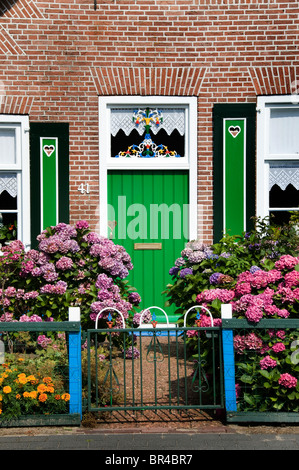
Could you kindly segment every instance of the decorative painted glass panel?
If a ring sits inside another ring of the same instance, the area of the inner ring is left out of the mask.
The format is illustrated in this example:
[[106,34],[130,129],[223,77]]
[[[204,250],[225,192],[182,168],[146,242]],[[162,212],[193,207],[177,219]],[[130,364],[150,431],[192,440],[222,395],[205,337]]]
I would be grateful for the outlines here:
[[155,107],[128,108],[111,108],[111,156],[114,158],[180,158],[185,156],[185,108],[179,108]]

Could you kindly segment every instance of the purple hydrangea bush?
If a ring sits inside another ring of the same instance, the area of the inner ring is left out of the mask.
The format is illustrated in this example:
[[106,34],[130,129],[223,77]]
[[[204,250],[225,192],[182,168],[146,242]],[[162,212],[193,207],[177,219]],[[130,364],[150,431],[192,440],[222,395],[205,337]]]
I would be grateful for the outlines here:
[[[90,230],[87,221],[82,220],[73,225],[62,223],[48,228],[38,235],[37,240],[38,244],[36,248],[25,251],[23,244],[17,239],[2,248],[2,255],[0,259],[0,304],[1,308],[0,321],[54,321],[68,320],[68,306],[81,306],[81,318],[83,327],[94,326],[94,322],[98,314],[105,308],[110,307],[119,310],[128,324],[132,324],[133,315],[140,302],[140,296],[125,280],[133,268],[130,255],[126,251],[124,247]],[[121,317],[112,311],[115,326],[121,326]],[[99,318],[100,321],[105,320],[109,312],[105,311]]]

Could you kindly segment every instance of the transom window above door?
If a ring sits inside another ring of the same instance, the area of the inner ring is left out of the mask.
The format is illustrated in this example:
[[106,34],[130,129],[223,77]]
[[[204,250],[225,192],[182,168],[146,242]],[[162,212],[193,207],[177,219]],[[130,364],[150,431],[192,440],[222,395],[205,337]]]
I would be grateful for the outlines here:
[[111,158],[184,158],[185,154],[185,108],[171,108],[163,106],[154,107],[150,106],[146,107],[142,106],[137,108],[111,108]]
[[294,96],[258,97],[257,134],[257,214],[262,217],[269,216],[272,222],[276,224],[288,223],[292,214],[299,212],[299,106]]
[[105,139],[101,141],[101,154],[105,154],[107,168],[166,168],[189,168],[192,139],[196,140],[196,136],[192,136],[191,128],[196,128],[196,116],[195,101],[185,97],[129,97],[103,97],[100,101],[99,124],[100,137],[106,135]]

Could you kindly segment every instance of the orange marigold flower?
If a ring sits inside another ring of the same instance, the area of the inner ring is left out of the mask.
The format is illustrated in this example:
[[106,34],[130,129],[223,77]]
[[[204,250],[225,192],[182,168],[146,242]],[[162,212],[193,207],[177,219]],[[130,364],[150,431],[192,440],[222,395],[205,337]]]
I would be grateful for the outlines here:
[[45,384],[40,384],[39,386],[38,384],[37,390],[40,394],[41,393],[45,392],[47,388]]
[[11,391],[11,387],[10,386],[6,386],[3,388],[3,392],[7,394],[9,394]]
[[44,377],[43,380],[44,383],[48,384],[52,383],[52,378],[50,377]]
[[27,381],[35,381],[36,379],[34,375],[31,375],[27,376]]
[[56,394],[54,398],[57,400],[60,400],[61,396],[58,394]]
[[70,399],[70,394],[66,393],[65,393],[60,397],[65,401],[69,401]]
[[31,397],[30,396],[29,392],[24,392],[23,395],[23,397],[27,398]]
[[39,401],[41,402],[45,402],[47,399],[47,394],[43,393],[39,395]]
[[50,393],[54,393],[54,387],[52,386],[48,386],[45,391],[49,392]]
[[18,393],[16,396],[16,399],[20,399],[21,397],[20,393],[19,395]]
[[21,378],[17,379],[19,384],[25,385],[27,382],[27,378],[25,377],[19,377]]

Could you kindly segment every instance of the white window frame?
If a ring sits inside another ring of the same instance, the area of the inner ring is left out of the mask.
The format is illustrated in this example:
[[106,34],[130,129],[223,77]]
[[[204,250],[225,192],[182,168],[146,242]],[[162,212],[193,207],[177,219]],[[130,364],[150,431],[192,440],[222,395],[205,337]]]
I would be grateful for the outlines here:
[[[99,97],[99,136],[100,140],[99,149],[99,174],[100,194],[99,207],[100,217],[99,230],[101,235],[107,236],[108,205],[107,184],[107,174],[109,169],[120,169],[124,170],[141,169],[147,170],[160,169],[168,170],[175,169],[184,169],[189,171],[189,236],[190,240],[197,238],[197,97],[191,97],[140,96],[114,96],[112,97]],[[184,107],[186,110],[185,158],[170,158],[127,159],[111,158],[110,151],[110,107],[129,107],[148,106],[163,107],[163,106]]]
[[0,115],[0,127],[12,128],[15,129],[16,134],[16,163],[9,165],[4,165],[0,163],[0,171],[4,172],[5,171],[17,174],[18,192],[18,200],[17,211],[18,215],[17,238],[23,242],[26,250],[30,248],[31,244],[30,219],[30,175],[29,152],[29,116],[9,115]]
[[[265,96],[257,98],[257,186],[256,190],[257,204],[256,210],[259,217],[264,218],[269,216],[270,205],[269,196],[269,170],[271,162],[286,161],[299,161],[299,154],[269,154],[269,141],[270,113],[271,109],[279,107],[287,108],[298,107],[298,99],[296,95],[280,96]],[[294,210],[291,207],[286,210]]]

